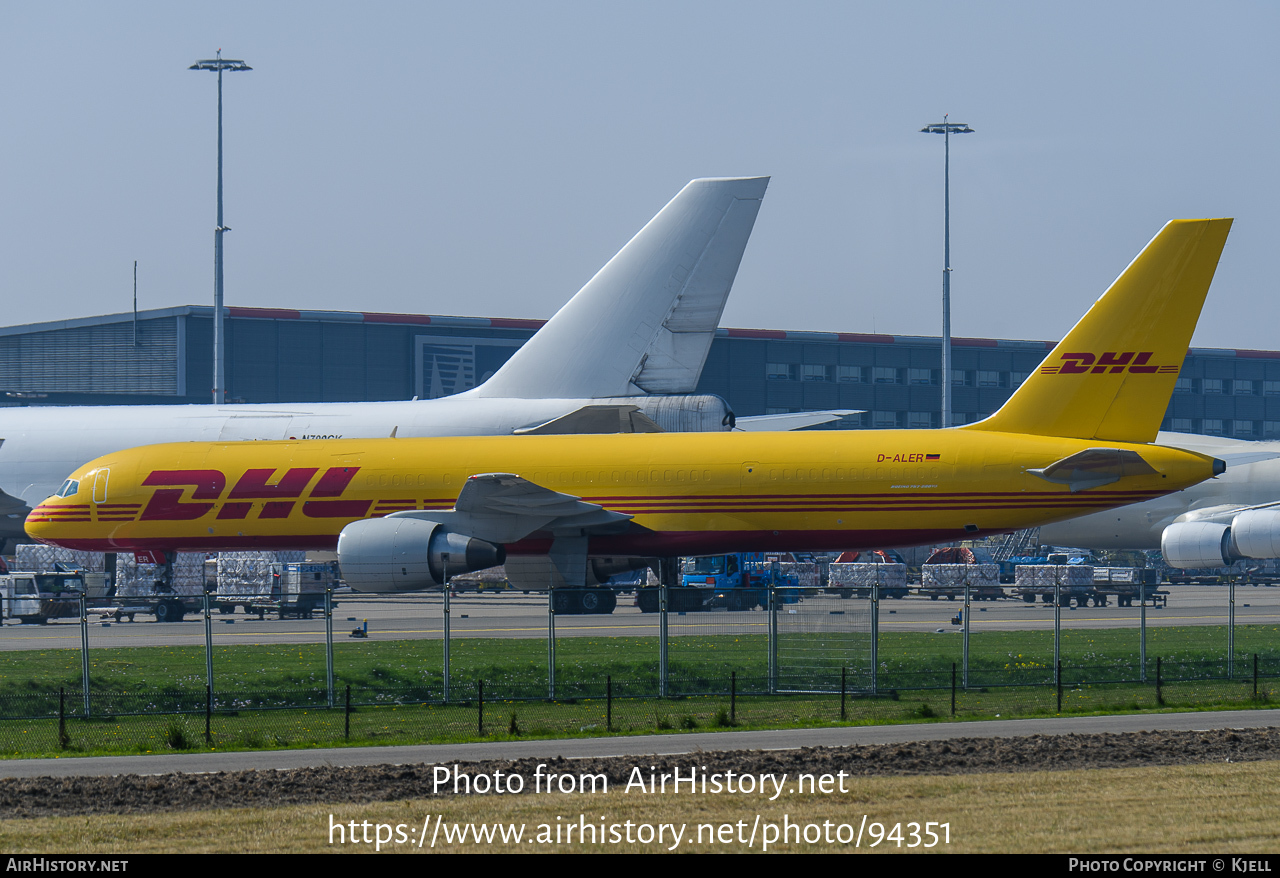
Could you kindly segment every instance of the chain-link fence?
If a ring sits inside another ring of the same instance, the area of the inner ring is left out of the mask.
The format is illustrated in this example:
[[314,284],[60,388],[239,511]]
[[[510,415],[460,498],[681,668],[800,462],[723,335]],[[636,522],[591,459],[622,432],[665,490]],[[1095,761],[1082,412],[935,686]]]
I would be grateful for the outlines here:
[[982,595],[962,582],[958,590],[910,594],[799,579],[807,585],[730,590],[694,587],[518,591],[507,588],[388,596],[318,591],[303,599],[284,591],[173,597],[164,610],[154,601],[97,602],[82,594],[0,596],[0,746],[7,752],[47,752],[60,746],[134,751],[206,742],[224,746],[569,734],[825,722],[855,722],[1261,703],[1275,697],[1280,671],[1280,587],[1244,584],[1155,587],[1143,600],[1098,602]]

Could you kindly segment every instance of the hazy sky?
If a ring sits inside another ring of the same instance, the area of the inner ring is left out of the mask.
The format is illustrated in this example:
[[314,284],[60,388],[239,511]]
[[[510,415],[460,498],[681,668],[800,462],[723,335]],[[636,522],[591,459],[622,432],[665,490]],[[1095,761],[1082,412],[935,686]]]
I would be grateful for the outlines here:
[[952,141],[953,328],[957,335],[1052,339],[1062,335],[1168,218],[1236,217],[1195,345],[1280,349],[1280,304],[1272,259],[1280,227],[1277,159],[1280,9],[1276,3],[937,3],[671,2],[377,3],[0,3],[0,268],[5,326],[129,310],[133,260],[139,260],[139,307],[211,303],[217,77],[186,68],[218,50],[255,68],[225,77],[226,302],[233,305],[527,317],[548,317],[690,179],[698,176],[773,175],[722,326],[936,334],[942,258],[943,138],[917,132],[945,113],[978,131]]

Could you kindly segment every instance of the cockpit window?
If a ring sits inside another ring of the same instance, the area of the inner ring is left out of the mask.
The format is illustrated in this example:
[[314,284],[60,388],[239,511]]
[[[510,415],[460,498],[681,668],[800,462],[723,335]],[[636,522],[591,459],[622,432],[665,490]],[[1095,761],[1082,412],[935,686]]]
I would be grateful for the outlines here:
[[64,498],[76,494],[79,489],[79,480],[67,479],[56,494],[56,496]]

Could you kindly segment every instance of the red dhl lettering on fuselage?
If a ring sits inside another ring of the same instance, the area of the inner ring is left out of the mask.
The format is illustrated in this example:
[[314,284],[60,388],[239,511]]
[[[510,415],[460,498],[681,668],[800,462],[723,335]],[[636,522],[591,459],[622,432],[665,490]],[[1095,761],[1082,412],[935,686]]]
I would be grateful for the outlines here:
[[897,453],[895,454],[881,454],[877,455],[877,463],[906,463],[935,462],[940,460],[940,454],[920,453]]
[[[225,474],[217,470],[160,470],[151,472],[141,484],[157,487],[140,516],[141,521],[195,520],[210,512],[223,497],[227,481]],[[216,516],[221,521],[247,518],[254,501],[264,501],[257,518],[288,518],[320,468],[289,468],[275,483],[269,483],[277,470],[269,468],[246,470],[230,489]],[[365,515],[373,501],[330,499],[340,497],[361,467],[330,467],[315,482],[302,507],[303,515],[312,518],[359,518]],[[184,501],[183,496],[191,488],[191,501]]]
[[1137,374],[1167,374],[1180,372],[1180,365],[1148,365],[1153,352],[1105,352],[1099,355],[1087,352],[1065,353],[1060,356],[1061,363],[1056,365],[1045,365],[1040,368],[1041,374],[1101,374],[1109,372],[1115,374],[1126,372]]

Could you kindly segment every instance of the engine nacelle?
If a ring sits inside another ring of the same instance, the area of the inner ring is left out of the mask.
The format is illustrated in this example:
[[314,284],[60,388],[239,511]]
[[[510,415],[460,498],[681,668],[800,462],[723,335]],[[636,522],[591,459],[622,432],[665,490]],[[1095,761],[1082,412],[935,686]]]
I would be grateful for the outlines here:
[[664,432],[716,432],[732,430],[736,423],[736,417],[723,398],[712,394],[683,394],[672,396],[625,397],[609,399],[605,402],[637,405],[640,411],[659,425]]
[[353,590],[361,592],[403,592],[420,590],[444,584],[449,577],[502,564],[506,558],[503,546],[447,530],[441,523],[418,518],[390,517],[357,521],[345,526],[339,536],[337,551],[343,578]]
[[1176,523],[1165,528],[1161,538],[1161,550],[1166,563],[1175,568],[1215,568],[1229,565],[1233,561],[1229,556],[1230,528],[1226,525],[1210,522],[1198,521]]
[[1280,558],[1280,511],[1268,509],[1245,510],[1235,516],[1230,527],[1230,541],[1229,550],[1234,558],[1266,559]]

